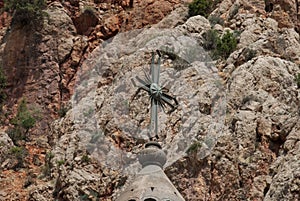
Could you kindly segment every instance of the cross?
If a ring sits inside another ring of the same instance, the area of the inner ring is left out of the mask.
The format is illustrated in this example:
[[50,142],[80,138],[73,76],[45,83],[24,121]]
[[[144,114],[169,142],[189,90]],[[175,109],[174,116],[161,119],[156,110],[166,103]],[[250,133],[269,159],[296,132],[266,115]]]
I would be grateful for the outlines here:
[[[159,84],[160,72],[161,58],[161,54],[159,50],[155,50],[158,55],[157,65],[156,63],[155,65],[155,54],[156,53],[152,52],[152,56],[150,70],[150,75],[144,71],[145,78],[143,79],[142,79],[137,76],[135,77],[138,82],[138,85],[133,79],[132,81],[134,85],[134,86],[139,87],[134,97],[138,94],[140,90],[143,90],[147,92],[150,98],[151,104],[151,116],[149,139],[153,140],[154,136],[157,140],[158,138],[158,107],[162,108],[164,112],[169,114],[170,113],[174,111],[178,106],[178,101],[173,97],[167,94],[167,90],[165,87],[161,87]],[[170,109],[169,111],[165,111],[168,106]],[[154,126],[154,133],[152,133],[153,129]]]

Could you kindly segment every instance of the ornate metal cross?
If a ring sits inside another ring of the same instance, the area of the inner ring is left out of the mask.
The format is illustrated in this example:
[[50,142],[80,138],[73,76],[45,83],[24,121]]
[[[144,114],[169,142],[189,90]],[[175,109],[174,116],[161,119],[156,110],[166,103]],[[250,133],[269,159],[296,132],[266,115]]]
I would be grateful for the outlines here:
[[[136,84],[134,80],[132,80],[134,85],[139,88],[134,97],[142,90],[148,92],[150,98],[151,104],[151,116],[150,131],[149,136],[150,140],[153,140],[154,136],[157,140],[158,138],[158,107],[162,108],[164,112],[169,114],[170,113],[174,111],[178,106],[178,101],[173,97],[165,93],[169,92],[168,91],[165,87],[161,87],[159,84],[160,73],[161,55],[159,51],[160,50],[157,50],[158,58],[157,64],[155,64],[155,54],[153,51],[152,54],[151,65],[150,70],[150,74],[149,74],[144,71],[145,78],[143,79],[142,79],[137,76],[135,77],[138,82],[138,84]],[[167,107],[171,108],[167,111]],[[154,133],[152,132],[154,129]]]

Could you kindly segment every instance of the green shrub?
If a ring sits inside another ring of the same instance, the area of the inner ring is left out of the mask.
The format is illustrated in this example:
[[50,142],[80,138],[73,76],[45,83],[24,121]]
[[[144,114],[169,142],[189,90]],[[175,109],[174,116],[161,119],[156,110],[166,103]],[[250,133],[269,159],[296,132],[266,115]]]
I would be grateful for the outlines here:
[[245,54],[244,52],[245,57],[245,60],[248,61],[255,57],[257,53],[257,51],[253,49],[247,48],[245,48]]
[[12,168],[17,169],[25,167],[25,158],[28,154],[28,152],[24,147],[20,147],[16,146],[10,149],[10,152],[11,156],[17,160],[17,164]]
[[44,12],[42,11],[46,6],[46,1],[44,0],[4,0],[4,5],[5,10],[9,11],[14,12],[13,22],[24,25],[29,24],[33,22],[36,22],[36,20],[42,19]]
[[50,176],[51,172],[51,170],[53,167],[52,162],[51,164],[51,160],[54,158],[54,154],[51,152],[47,152],[45,158],[45,164],[43,168],[42,169],[42,173],[44,177]]
[[298,88],[300,88],[300,73],[298,73],[295,77],[295,81],[297,85]]
[[216,48],[216,52],[215,52],[217,56],[220,56],[224,58],[228,58],[231,53],[236,49],[237,44],[237,40],[233,33],[230,33],[228,30],[217,42]]
[[87,194],[84,194],[80,195],[80,200],[85,201],[89,201],[90,200],[88,195]]
[[8,130],[8,135],[12,140],[15,145],[18,145],[19,143],[19,141],[27,139],[26,138],[26,134],[19,129],[21,128],[13,128]]
[[2,67],[0,65],[0,89],[1,89],[5,88],[7,83],[6,76],[4,75]]
[[18,107],[18,111],[16,117],[14,117],[11,121],[12,125],[13,123],[13,128],[8,131],[8,134],[15,144],[18,144],[18,141],[22,140],[26,140],[26,136],[29,130],[35,126],[36,120],[35,118],[29,110],[28,111],[26,100],[24,99],[22,99]]
[[[235,33],[230,33],[228,30],[221,38],[219,35],[217,31],[213,29],[209,29],[206,33],[203,34],[204,41],[203,45],[204,49],[208,50],[212,50],[211,55],[213,59],[217,59],[221,57],[225,59],[236,49],[237,43],[237,38]],[[248,55],[250,57],[254,55]],[[251,54],[253,53],[252,51]]]
[[93,190],[87,189],[88,192],[84,193],[86,192],[80,192],[79,196],[80,201],[87,201],[96,200],[98,201],[100,196],[99,193]]
[[20,103],[18,108],[18,112],[15,118],[13,119],[12,120],[12,124],[16,126],[24,128],[26,131],[26,132],[35,125],[36,121],[35,119],[29,110],[28,111],[26,100],[24,99],[22,99]]
[[204,33],[203,38],[204,36],[204,43],[203,45],[204,49],[208,50],[212,50],[216,49],[218,41],[220,40],[218,34],[217,30],[211,29],[209,30],[208,31]]
[[62,118],[63,116],[64,118],[67,113],[69,109],[69,108],[65,106],[61,106],[61,107],[58,111],[58,113],[61,118]]
[[193,2],[189,4],[188,9],[189,7],[189,16],[201,15],[205,17],[208,17],[210,11],[212,6],[212,0],[193,0]]
[[99,142],[99,138],[101,140],[102,135],[103,137],[103,133],[97,130],[97,132],[96,130],[93,134],[92,132],[92,136],[89,142],[90,143],[94,144],[98,142]]
[[210,21],[211,26],[213,26],[217,24],[224,25],[224,21],[221,17],[214,15],[212,15],[208,17],[209,23]]
[[189,16],[201,15],[207,18],[211,12],[215,9],[217,5],[221,0],[194,0],[189,4],[188,9],[189,7]]
[[59,167],[60,166],[62,165],[65,164],[65,160],[60,160],[56,161]]
[[55,155],[51,152],[47,152],[46,155],[45,160],[49,162],[49,160],[50,162],[52,158],[53,159]]
[[89,119],[94,112],[94,108],[93,107],[89,107],[89,109],[87,110],[84,109],[83,114],[85,117],[89,117]]
[[239,10],[239,6],[238,5],[234,5],[233,10],[232,8],[229,12],[229,18],[231,19],[237,14]]
[[190,145],[191,146],[187,149],[186,153],[188,154],[197,153],[197,152],[202,146],[201,142],[197,141],[194,142],[194,143]]
[[81,159],[82,162],[85,163],[89,163],[91,159],[90,158],[87,154],[84,154]]

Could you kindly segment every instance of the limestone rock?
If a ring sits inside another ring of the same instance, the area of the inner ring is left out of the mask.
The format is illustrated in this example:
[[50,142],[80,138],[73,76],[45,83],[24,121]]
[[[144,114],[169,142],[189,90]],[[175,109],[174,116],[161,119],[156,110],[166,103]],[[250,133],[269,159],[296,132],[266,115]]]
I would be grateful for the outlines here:
[[[266,178],[269,173],[268,167],[278,154],[280,157],[276,160],[280,160],[284,141],[289,135],[293,135],[293,130],[298,128],[294,126],[299,123],[297,110],[298,106],[297,93],[293,79],[293,74],[299,71],[298,65],[276,58],[266,57],[257,59],[247,63],[239,67],[232,74],[231,82],[229,80],[229,102],[234,103],[234,107],[238,108],[239,114],[235,117],[234,124],[232,128],[238,136],[239,146],[241,151],[240,162],[252,166],[251,161],[266,157],[268,158],[265,164],[262,163],[260,170]],[[282,198],[288,200],[297,198],[297,195],[292,192]],[[265,178],[264,185],[265,191],[272,194],[273,191],[268,191],[270,183]],[[251,190],[252,196],[256,197],[260,194],[261,200],[264,195],[263,190],[258,194]],[[286,174],[278,169],[273,171],[273,175]],[[254,111],[248,106],[254,104],[261,109]],[[245,166],[241,170],[244,172],[250,171]],[[243,184],[246,185],[256,185],[255,178],[252,184]],[[253,157],[249,156],[251,152],[254,153]],[[290,166],[296,172],[295,166]],[[243,121],[250,118],[250,121]],[[293,155],[289,160],[293,160]],[[277,190],[281,191],[279,186]],[[246,114],[241,116],[244,112]],[[250,144],[243,144],[246,142]]]
[[[228,82],[227,94],[228,102],[228,123],[223,132],[231,133],[219,138],[219,142],[209,158],[203,161],[197,161],[193,155],[178,161],[166,171],[172,180],[179,183],[179,189],[188,200],[216,200],[220,197],[225,200],[242,200],[246,199],[255,200],[279,200],[297,200],[299,188],[297,175],[299,165],[296,159],[299,153],[297,146],[299,135],[295,132],[298,128],[299,121],[298,114],[299,105],[298,94],[293,77],[300,69],[295,63],[272,57],[258,57],[234,69]],[[204,182],[208,182],[214,186],[209,191]],[[195,188],[185,188],[191,185]],[[176,169],[184,170],[179,173]],[[285,149],[288,154],[283,154]],[[249,175],[252,175],[250,180]]]
[[[283,151],[299,153],[296,148],[298,136],[297,132],[299,99],[294,77],[300,70],[296,63],[298,54],[296,48],[290,48],[296,52],[291,62],[275,55],[284,55],[277,46],[266,46],[266,44],[276,44],[274,38],[282,37],[284,41],[297,46],[297,33],[289,29],[282,31],[275,20],[270,18],[260,18],[250,14],[237,14],[240,18],[240,25],[242,31],[240,46],[226,62],[228,72],[227,87],[227,117],[222,136],[217,136],[218,142],[213,150],[204,159],[198,151],[192,152],[168,165],[166,172],[187,200],[217,200],[221,198],[225,200],[262,200],[272,196],[278,196],[276,190],[283,192],[281,176],[297,170],[297,161],[293,160],[293,156],[287,158],[282,167],[291,163],[295,164],[288,173],[283,171],[276,164],[281,162]],[[132,77],[143,74],[141,67],[148,67],[145,63],[151,56],[143,51],[158,47],[167,36],[175,39],[169,43],[174,45],[170,50],[179,52],[182,48],[177,40],[182,34],[199,37],[202,32],[211,28],[207,19],[197,15],[176,28],[162,31],[158,29],[140,30],[118,35],[95,51],[93,57],[83,65],[84,72],[82,79],[78,84],[76,99],[72,100],[73,107],[64,118],[53,124],[53,142],[55,146],[52,151],[55,155],[52,160],[53,168],[50,175],[57,180],[53,190],[54,194],[65,199],[77,199],[84,195],[91,197],[96,188],[100,199],[111,199],[118,190],[108,190],[112,185],[123,184],[117,171],[122,171],[119,161],[120,157],[124,161],[130,160],[128,150],[137,152],[145,141],[143,131],[149,121],[147,114],[148,101],[142,99],[145,95],[140,95],[137,100],[131,99],[130,94],[134,94],[135,89],[130,87]],[[196,63],[180,70],[178,81],[170,84],[170,90],[181,100],[189,100],[184,98],[184,92],[198,94],[201,98],[186,108],[184,112],[200,111],[197,116],[190,115],[190,118],[181,117],[185,123],[181,128],[191,137],[200,137],[199,133],[206,134],[212,118],[209,114],[211,110],[213,90],[208,90],[204,87],[206,80],[192,69]],[[167,124],[177,123],[181,113],[175,112],[171,118],[162,115],[161,129],[167,133],[162,142],[170,154],[174,153],[171,144],[174,139],[181,139],[177,129]],[[166,58],[161,79],[168,83],[175,64],[172,60]],[[285,198],[295,199],[297,190],[297,179],[290,179],[285,182],[294,187]],[[256,48],[258,54],[249,59],[239,59],[249,47]],[[136,124],[140,125],[140,138],[130,133],[138,127],[129,127]],[[93,162],[86,164],[81,161],[86,152]],[[132,106],[130,110],[119,110],[129,104]],[[132,115],[136,121],[126,119],[126,115]],[[166,37],[158,41],[154,40],[159,35]],[[59,160],[64,160],[63,166],[56,165]],[[193,129],[188,130],[190,124],[194,124]],[[98,157],[99,167],[94,164]],[[271,56],[258,56],[263,53]],[[96,64],[96,69],[89,68]],[[189,83],[183,87],[182,82]],[[132,171],[139,167],[133,166]],[[104,186],[98,186],[99,181]],[[100,175],[103,167],[105,171]]]
[[183,6],[180,6],[174,10],[168,15],[165,17],[158,23],[154,25],[153,26],[153,27],[160,28],[173,28],[179,25],[184,24],[186,20],[188,17],[188,8]]
[[271,17],[275,19],[279,23],[279,27],[281,28],[285,27],[286,28],[295,28],[298,32],[299,34],[299,23],[298,19],[299,11],[299,5],[298,1],[286,0],[280,1],[268,0],[270,1],[266,1],[266,6],[268,6]]
[[73,20],[74,21],[74,25],[76,28],[78,34],[85,35],[89,35],[94,27],[99,23],[99,20],[96,14],[96,11],[91,8],[86,8],[81,15],[80,15]]
[[29,200],[32,201],[52,201],[55,199],[52,196],[51,192],[53,191],[53,186],[51,184],[47,183],[42,185],[41,185],[37,187],[29,193]]
[[277,25],[281,28],[295,28],[296,31],[299,32],[299,21],[297,16],[299,15],[299,5],[297,1],[289,0],[280,1],[270,0],[265,1],[253,0],[248,1],[244,0],[236,1],[224,0],[226,1],[222,1],[216,10],[212,12],[211,16],[220,16],[224,19],[230,24],[234,24],[233,26],[239,25],[240,23],[235,15],[246,14],[253,14],[258,17],[269,17],[275,19],[279,24]]
[[239,65],[261,54],[265,55],[265,54],[277,57],[280,55],[284,59],[292,61],[299,64],[300,53],[299,52],[299,47],[300,43],[298,42],[299,34],[293,29],[280,29],[278,26],[278,22],[271,18],[266,18],[250,17],[239,15],[237,16],[241,18],[241,25],[242,31],[239,40],[238,48],[240,48],[228,58],[227,63],[235,63]]
[[290,145],[288,150],[286,154],[279,157],[277,159],[271,166],[271,172],[273,176],[269,189],[266,195],[264,200],[268,201],[275,200],[299,200],[299,192],[300,180],[299,175],[300,171],[299,166],[300,168],[299,157],[300,157],[299,134],[295,133],[299,131],[299,120],[296,125],[293,129],[288,137],[289,138],[294,138],[291,143],[291,140],[286,141],[285,146]]
[[205,17],[198,15],[199,16],[195,16],[188,18],[188,20],[183,24],[178,26],[177,29],[178,29],[183,32],[184,32],[188,35],[193,37],[196,38],[199,44],[203,44],[204,39],[203,38],[204,33],[211,29],[211,25],[210,23]]
[[[211,28],[209,21],[199,15],[185,21],[187,10],[179,8],[152,29],[137,30],[117,35],[99,46],[101,40],[133,27],[140,28],[152,23],[156,23],[174,8],[180,1],[134,1],[133,7],[126,1],[94,1],[99,7],[98,22],[82,28],[84,36],[75,36],[76,30],[68,14],[74,12],[70,5],[84,8],[86,1],[66,1],[62,4],[55,2],[48,7],[49,18],[45,18],[45,28],[42,32],[42,36],[38,48],[41,54],[32,58],[38,58],[42,73],[29,76],[23,70],[12,68],[18,63],[11,58],[19,56],[23,68],[27,58],[30,65],[34,63],[31,57],[23,57],[23,50],[28,51],[30,40],[19,30],[12,32],[8,39],[4,57],[9,75],[19,77],[25,73],[32,85],[42,77],[40,89],[46,89],[46,98],[43,90],[36,96],[28,92],[30,99],[45,104],[52,112],[59,108],[60,100],[68,100],[70,93],[74,94],[70,102],[71,108],[64,117],[54,122],[50,128],[49,142],[53,156],[47,163],[51,167],[47,176],[30,186],[29,200],[111,200],[140,167],[136,163],[136,154],[147,140],[147,129],[150,122],[148,97],[146,92],[135,95],[136,88],[132,86],[132,78],[145,75],[144,69],[148,69],[151,58],[151,52],[160,49],[163,54],[161,80],[172,96],[176,96],[179,102],[179,108],[169,115],[160,112],[159,138],[169,158],[165,170],[170,179],[187,200],[193,201],[210,200],[299,200],[299,90],[295,81],[295,75],[299,74],[300,52],[296,15],[298,7],[294,1],[223,0],[212,14],[221,18],[226,22],[217,29],[221,32],[228,29],[240,32],[239,45],[226,61],[211,61],[207,55],[194,49],[184,49],[185,45],[193,47],[203,42],[202,34]],[[84,51],[93,51],[86,60],[82,56]],[[0,197],[7,197],[8,193],[0,190]],[[214,80],[220,74],[224,80]],[[15,89],[16,94],[20,94],[21,89]],[[198,40],[187,40],[191,36]],[[113,14],[108,15],[110,8]],[[200,58],[206,62],[199,62]]]
[[43,27],[25,27],[12,26],[12,32],[8,34],[4,49],[1,53],[3,55],[4,71],[7,76],[8,88],[9,113],[15,111],[18,103],[20,99],[25,98],[30,107],[34,107],[36,111],[39,111],[39,115],[46,115],[43,119],[36,124],[35,128],[31,130],[30,134],[32,135],[43,133],[48,129],[48,122],[53,120],[56,116],[61,104],[61,85],[65,72],[61,72],[60,66],[71,53],[75,31],[71,18],[67,14],[65,10],[60,3],[55,2],[44,12],[47,12],[47,17],[44,16]]
[[[214,111],[216,106],[211,103],[217,95],[215,91],[210,89],[209,83],[214,84],[214,79],[208,75],[216,75],[216,69],[208,68],[202,60],[208,59],[202,51],[195,48],[196,40],[188,37],[183,34],[182,28],[168,29],[161,29],[153,28],[140,31],[135,31],[118,35],[110,42],[96,49],[92,57],[83,66],[84,71],[76,87],[72,108],[62,120],[56,121],[53,125],[52,141],[55,145],[52,151],[53,155],[51,175],[58,180],[54,191],[56,195],[65,199],[78,199],[81,195],[80,191],[89,192],[84,190],[88,180],[92,183],[98,183],[103,180],[104,188],[99,196],[103,199],[112,196],[113,192],[108,188],[122,178],[116,172],[127,171],[136,172],[138,167],[130,157],[135,154],[130,153],[127,149],[139,150],[145,139],[149,117],[147,110],[149,104],[146,97],[131,101],[131,107],[134,118],[130,118],[126,112],[123,98],[130,100],[137,89],[131,85],[132,74],[142,76],[144,72],[140,66],[149,67],[146,61],[150,59],[150,52],[159,46],[165,55],[163,66],[164,71],[161,75],[162,82],[167,84],[178,99],[183,99],[185,103],[182,108],[169,117],[161,112],[161,137],[170,157],[169,165],[177,158],[171,155],[184,154],[184,149],[189,144],[184,140],[186,133],[192,138],[197,136],[197,130],[202,128],[202,124],[207,125],[217,117],[214,113],[210,115],[210,110]],[[105,175],[95,176],[100,170],[90,165],[84,164],[81,159],[86,153],[93,161],[97,160],[101,167],[109,170]],[[177,67],[176,58],[168,59],[168,48],[175,51],[189,63],[185,66]],[[173,138],[174,129],[172,125],[179,121],[185,122],[178,136]],[[197,96],[192,98],[184,91],[192,91],[193,87]],[[215,144],[215,139],[207,139],[211,142],[206,146],[210,150]],[[183,111],[193,113],[193,115],[187,116],[180,120]],[[132,148],[128,147],[133,145],[135,138],[140,142]],[[202,114],[198,110],[197,100],[201,106]],[[190,128],[190,124],[195,124],[195,131]],[[182,148],[176,150],[177,143],[181,144]],[[64,161],[63,165],[58,166],[57,161]],[[124,166],[123,161],[129,160],[130,163]],[[97,184],[90,189],[100,189]],[[133,132],[137,129],[141,129],[140,133]],[[177,80],[171,76],[178,76]],[[206,98],[203,94],[210,94]],[[217,132],[210,129],[211,133]],[[74,166],[70,170],[68,166]],[[188,83],[182,86],[183,82]],[[126,169],[129,164],[130,168]],[[222,96],[221,92],[218,96]]]
[[182,27],[182,29],[183,29],[190,33],[196,33],[200,35],[211,28],[211,26],[209,22],[205,17],[199,15],[190,18],[184,23],[186,24],[181,25],[180,28]]
[[[44,32],[49,35],[53,37],[52,34],[56,32],[56,38],[47,41],[48,45],[47,43],[48,48],[51,43],[52,43],[53,47],[56,47],[58,52],[57,59],[58,63],[62,63],[66,58],[66,56],[70,54],[72,48],[73,42],[72,38],[73,39],[75,32],[75,28],[71,19],[67,14],[66,10],[64,9],[60,3],[54,2],[48,8],[47,14],[48,13],[50,17],[50,18],[48,22],[44,28]],[[67,30],[63,32],[61,30]],[[47,38],[47,35],[43,37]]]
[[12,141],[9,136],[5,132],[1,131],[0,132],[0,162],[1,166],[0,167],[1,169],[5,167],[5,160],[7,160],[9,158],[8,155],[10,151],[11,148],[15,146],[14,145]]

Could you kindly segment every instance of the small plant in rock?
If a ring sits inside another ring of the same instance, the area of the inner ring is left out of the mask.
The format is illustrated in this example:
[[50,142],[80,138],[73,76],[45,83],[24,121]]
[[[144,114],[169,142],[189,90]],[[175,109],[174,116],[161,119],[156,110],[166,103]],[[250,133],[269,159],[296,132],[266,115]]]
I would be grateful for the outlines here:
[[67,113],[69,109],[67,106],[61,106],[61,107],[58,111],[58,115],[62,118],[63,116],[64,118]]
[[218,41],[220,40],[218,34],[217,30],[211,29],[209,30],[203,34],[204,41],[203,45],[204,49],[208,50],[212,50],[216,49]]
[[52,167],[53,169],[53,165],[52,165],[51,161],[54,157],[54,154],[52,152],[48,152],[47,154],[46,152],[45,160],[45,164],[42,170],[42,173],[44,177],[50,176],[51,172]]
[[211,57],[215,59],[221,58],[220,57],[225,59],[228,58],[231,53],[236,49],[237,43],[237,33],[232,33],[228,31],[221,37],[220,37],[218,32],[213,29],[209,30],[203,34],[204,41],[203,45],[204,49],[212,51],[211,52]]
[[211,26],[213,26],[217,24],[222,25],[224,25],[224,21],[220,16],[214,15],[212,15],[208,17],[209,23],[210,21]]
[[92,136],[89,142],[89,143],[93,144],[97,144],[95,143],[99,142],[99,138],[101,141],[101,136],[103,136],[103,133],[102,132],[97,130],[97,132],[96,130],[93,134],[92,132]]
[[89,192],[83,193],[85,192],[80,192],[79,197],[80,195],[80,200],[83,201],[98,200],[99,200],[99,193],[93,190],[86,190]]
[[[0,68],[0,109],[2,104],[6,98],[6,94],[4,90],[6,88],[7,82],[6,77],[3,72],[2,67],[1,65]],[[0,110],[1,112],[1,108]]]
[[86,154],[84,154],[81,159],[82,162],[85,163],[89,163],[91,161],[90,157]]
[[298,73],[295,77],[295,81],[297,85],[297,88],[300,88],[300,73]]
[[22,99],[18,107],[18,111],[16,117],[11,120],[12,125],[13,123],[13,128],[9,130],[8,134],[15,144],[18,144],[18,141],[21,140],[26,140],[26,136],[29,130],[34,127],[35,123],[36,123],[36,119],[33,115],[28,109],[27,104],[25,99]]
[[237,41],[236,36],[228,31],[218,40],[216,47],[216,52],[214,52],[218,55],[216,56],[220,56],[226,59],[227,58],[228,58],[231,53],[235,50],[237,45]]
[[186,153],[189,154],[196,153],[202,146],[201,142],[197,141],[194,142],[194,143],[190,145],[191,146],[187,149]]
[[35,125],[36,121],[32,114],[31,113],[28,109],[26,100],[24,99],[22,99],[20,103],[18,108],[18,112],[16,116],[12,121],[12,123],[13,125],[21,127],[25,129],[26,131],[26,132]]
[[211,12],[215,9],[217,5],[221,0],[194,0],[188,5],[189,11],[189,16],[201,15],[207,18]]
[[19,145],[19,141],[21,141],[25,140],[26,136],[25,133],[24,133],[19,129],[21,128],[17,128],[13,127],[15,128],[10,129],[7,131],[8,135],[12,140],[15,145]]
[[10,149],[10,153],[12,157],[16,159],[17,161],[16,165],[13,168],[16,170],[22,168],[26,167],[25,166],[25,158],[28,154],[27,150],[23,147],[21,147],[15,146]]
[[85,201],[86,201],[90,200],[88,195],[86,194],[81,194],[80,196],[80,200]]
[[256,57],[257,53],[257,51],[249,48],[246,48],[245,51],[245,60],[248,61],[255,57]]
[[189,16],[192,16],[201,15],[205,17],[208,17],[209,13],[210,10],[212,5],[212,1],[210,0],[193,0],[193,2],[189,4],[188,9],[189,7]]
[[239,10],[239,6],[238,5],[234,5],[234,6],[229,12],[229,18],[231,19],[237,14]]
[[61,166],[64,164],[65,164],[65,160],[60,160],[56,161],[58,166],[60,167]]
[[13,22],[18,24],[25,25],[36,22],[42,19],[44,14],[43,10],[46,6],[46,0],[4,0],[4,5],[5,10],[9,11],[14,12],[13,21]]
[[90,107],[88,110],[84,110],[83,113],[84,116],[87,117],[91,117],[91,115],[92,115],[94,111],[93,107]]

